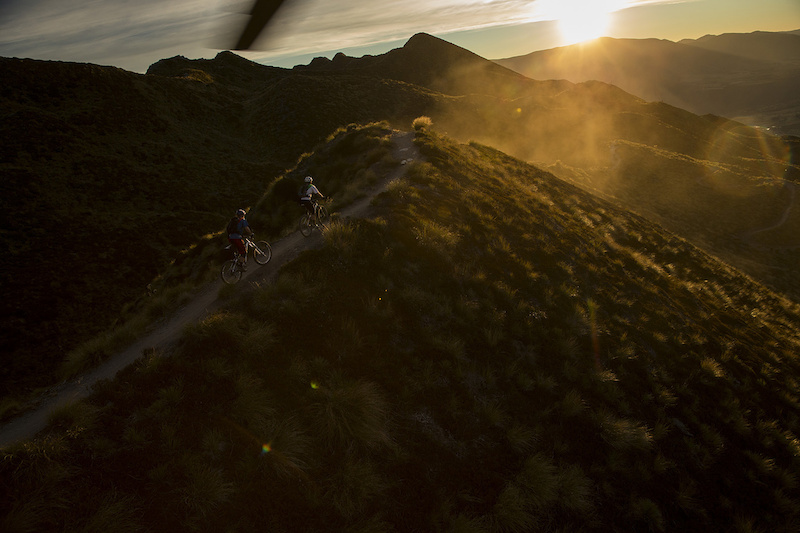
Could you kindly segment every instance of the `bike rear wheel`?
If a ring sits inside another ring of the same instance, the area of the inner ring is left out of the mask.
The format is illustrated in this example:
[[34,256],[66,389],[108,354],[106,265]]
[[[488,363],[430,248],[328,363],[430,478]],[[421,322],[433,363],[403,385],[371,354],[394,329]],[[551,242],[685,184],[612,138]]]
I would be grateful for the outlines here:
[[242,270],[238,267],[235,260],[230,260],[223,263],[221,273],[221,277],[224,282],[228,284],[233,284],[237,282],[241,279],[242,274]]
[[300,219],[299,225],[299,229],[301,233],[304,237],[309,237],[313,230],[313,224],[311,216],[305,213]]
[[254,243],[253,252],[254,260],[260,265],[264,265],[268,263],[272,257],[272,253],[270,244],[266,241],[261,241]]

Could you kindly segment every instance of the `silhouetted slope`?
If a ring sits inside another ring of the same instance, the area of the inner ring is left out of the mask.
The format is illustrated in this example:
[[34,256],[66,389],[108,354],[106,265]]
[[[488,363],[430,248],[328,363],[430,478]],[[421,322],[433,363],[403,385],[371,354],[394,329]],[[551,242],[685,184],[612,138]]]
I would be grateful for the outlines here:
[[541,90],[545,85],[531,80],[519,74],[485,59],[467,50],[427,34],[421,33],[414,36],[402,47],[378,56],[365,56],[361,58],[352,58],[339,53],[331,60],[318,58],[306,66],[298,66],[293,69],[305,72],[342,72],[374,76],[404,81],[449,95],[479,94],[513,98],[534,89]]
[[231,52],[223,51],[211,60],[204,59],[190,60],[182,56],[176,56],[172,58],[160,60],[149,67],[145,74],[164,77],[194,79],[205,83],[216,83],[231,88],[246,89],[250,90],[262,88],[266,84],[270,84],[290,75],[285,69],[262,65],[248,60]]
[[3,390],[12,390],[19,371],[42,358],[44,372],[76,341],[112,324],[124,303],[143,293],[148,282],[180,249],[222,224],[225,212],[263,191],[263,176],[277,172],[274,163],[261,159],[234,132],[243,126],[223,94],[202,84],[142,76],[112,68],[63,63],[2,59],[0,96],[5,114],[0,130],[3,180],[2,211],[4,219],[3,251],[0,255],[3,292]]
[[8,450],[0,467],[0,520],[44,531],[66,523],[73,529],[177,531],[269,528],[280,531],[669,531],[792,530],[800,516],[800,490],[797,483],[800,390],[798,384],[799,308],[651,222],[555,178],[547,172],[477,143],[462,145],[428,131],[417,138],[425,158],[374,203],[377,219],[340,222],[325,232],[323,247],[300,255],[268,284],[229,294],[229,307],[187,330],[171,354],[152,354],[112,383],[103,384],[91,400],[58,412],[49,437]]

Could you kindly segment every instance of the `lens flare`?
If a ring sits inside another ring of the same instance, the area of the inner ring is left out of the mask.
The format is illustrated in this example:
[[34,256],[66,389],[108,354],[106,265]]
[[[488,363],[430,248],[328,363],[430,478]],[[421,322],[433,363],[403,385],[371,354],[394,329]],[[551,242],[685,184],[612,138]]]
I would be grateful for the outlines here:
[[546,20],[552,20],[556,21],[563,39],[563,44],[567,45],[590,40],[603,36],[607,33],[612,21],[612,14],[625,7],[627,2],[623,0],[538,0],[534,5],[540,17]]
[[[739,155],[743,153],[742,132],[725,128],[718,128],[709,136],[704,158],[708,162],[704,178],[704,184],[732,197],[744,197],[765,192],[748,178],[783,178],[787,165],[790,161],[790,152],[784,144],[778,143],[761,133],[756,137],[757,145],[751,144],[750,157],[743,159]],[[745,129],[746,137],[752,135],[752,130]]]

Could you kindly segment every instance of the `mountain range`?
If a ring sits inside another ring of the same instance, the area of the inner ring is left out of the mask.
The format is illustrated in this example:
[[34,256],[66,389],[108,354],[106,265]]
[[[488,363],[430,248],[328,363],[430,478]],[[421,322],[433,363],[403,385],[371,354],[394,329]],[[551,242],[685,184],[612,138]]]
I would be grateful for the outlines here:
[[[153,279],[184,251],[220,232],[230,212],[253,204],[277,177],[296,167],[297,159],[341,125],[382,120],[404,128],[417,116],[430,116],[438,132],[494,146],[654,219],[790,298],[798,299],[797,263],[800,217],[793,208],[798,170],[790,158],[790,141],[718,116],[700,116],[661,102],[649,102],[604,82],[536,81],[430,35],[418,34],[403,47],[379,56],[351,58],[342,54],[291,69],[267,68],[225,51],[212,60],[164,59],[142,76],[111,67],[5,58],[0,61],[3,194],[2,315],[3,382],[6,390],[19,391],[56,378],[58,364],[76,345],[118,322],[134,302],[154,296]],[[261,229],[264,237],[277,238],[286,227],[267,221]],[[288,185],[282,212],[294,210]]]
[[535,52],[526,55],[496,60],[500,64],[533,79],[563,79],[577,83],[590,80],[597,80],[612,84],[648,101],[661,101],[700,115],[711,114],[727,117],[750,125],[764,127],[777,134],[800,135],[800,95],[796,89],[800,84],[800,30],[792,32],[756,32],[744,34],[708,35],[699,39],[685,39],[678,42],[654,39],[625,39],[603,38],[585,43]]

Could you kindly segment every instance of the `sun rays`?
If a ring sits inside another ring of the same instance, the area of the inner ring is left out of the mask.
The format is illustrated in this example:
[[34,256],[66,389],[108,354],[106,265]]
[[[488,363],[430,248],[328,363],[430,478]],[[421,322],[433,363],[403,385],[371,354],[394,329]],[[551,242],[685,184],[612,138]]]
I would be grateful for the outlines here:
[[562,44],[567,45],[595,39],[606,34],[612,22],[613,13],[623,8],[626,4],[625,0],[538,0],[535,4],[537,12],[546,20],[553,20],[557,22],[562,38]]

